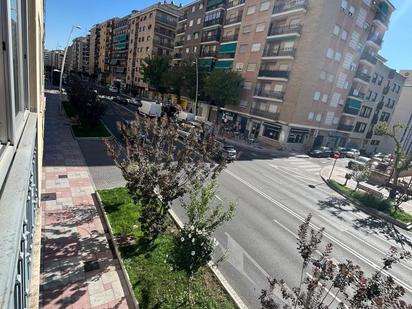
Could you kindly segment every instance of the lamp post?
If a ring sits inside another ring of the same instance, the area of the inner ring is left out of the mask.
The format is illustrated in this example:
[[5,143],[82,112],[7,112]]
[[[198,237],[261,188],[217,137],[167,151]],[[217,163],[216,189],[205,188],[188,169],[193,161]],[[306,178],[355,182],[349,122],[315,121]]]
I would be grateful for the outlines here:
[[67,54],[67,52],[70,42],[72,34],[75,28],[76,29],[81,29],[81,27],[77,25],[73,25],[69,34],[68,40],[66,45],[63,57],[61,69],[59,85],[60,99],[59,109],[61,112],[62,108],[62,85],[64,70],[65,62]]

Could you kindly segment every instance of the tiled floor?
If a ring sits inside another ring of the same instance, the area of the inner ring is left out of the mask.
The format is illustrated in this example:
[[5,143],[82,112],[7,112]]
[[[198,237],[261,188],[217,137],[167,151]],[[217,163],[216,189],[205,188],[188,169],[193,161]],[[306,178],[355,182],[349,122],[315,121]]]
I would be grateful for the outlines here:
[[58,95],[54,93],[47,93],[47,108],[45,126],[44,165],[42,179],[42,213],[43,217],[42,236],[41,269],[40,308],[127,308],[132,307],[132,301],[127,292],[125,281],[118,260],[114,259],[107,240],[100,218],[98,214],[94,197],[94,187],[78,144],[71,135],[70,128],[67,121],[58,111]]

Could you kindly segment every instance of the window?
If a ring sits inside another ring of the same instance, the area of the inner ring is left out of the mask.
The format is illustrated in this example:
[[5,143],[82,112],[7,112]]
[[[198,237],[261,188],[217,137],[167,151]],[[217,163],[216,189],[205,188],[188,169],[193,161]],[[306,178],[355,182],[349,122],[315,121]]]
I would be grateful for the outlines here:
[[274,91],[277,92],[282,92],[283,90],[283,85],[281,84],[275,84],[274,87]]
[[248,48],[248,44],[241,44],[239,47],[239,53],[243,53],[247,52]]
[[341,88],[341,89],[345,88],[346,78],[347,78],[347,74],[346,74],[342,72],[340,73],[339,74],[337,80],[336,86],[337,88]]
[[361,8],[360,8],[358,16],[356,21],[356,25],[362,28],[363,28],[364,24],[366,20],[367,12],[365,9]]
[[200,3],[199,6],[199,10],[203,9],[203,3]]
[[372,108],[366,106],[362,106],[362,107],[359,114],[361,117],[368,118],[370,117],[372,110]]
[[198,32],[194,32],[193,35],[194,35],[194,39],[198,39],[199,35],[199,33]]
[[334,55],[334,52],[332,48],[328,48],[327,51],[326,55],[329,59],[333,59]]
[[201,20],[200,16],[197,20],[197,21],[198,26],[201,22]]
[[236,63],[236,70],[238,71],[242,71],[244,67],[244,64],[242,63]]
[[319,112],[316,116],[316,119],[314,119],[318,122],[320,122],[322,118],[322,114],[320,113]]
[[348,5],[348,4],[347,0],[341,0],[341,8],[343,9],[347,9]]
[[334,58],[335,61],[340,62],[342,55],[341,53],[337,52],[336,51]]
[[254,6],[249,6],[247,9],[246,15],[250,15],[254,13],[255,13],[256,7]]
[[327,125],[332,125],[334,118],[335,113],[333,112],[328,111],[326,115],[324,123]]
[[189,23],[189,27],[192,27],[193,25],[193,20],[190,20]]
[[367,124],[362,122],[357,122],[354,129],[354,132],[363,133],[365,131],[366,127]]
[[265,11],[269,9],[270,5],[270,1],[266,1],[266,2],[261,3],[260,7],[260,11]]
[[385,122],[387,122],[389,120],[390,114],[391,113],[382,112],[380,117],[380,121]]
[[189,33],[187,36],[187,41],[190,41],[191,39],[191,35]]
[[248,81],[245,81],[243,84],[243,88],[247,90],[250,90],[252,87],[252,82]]
[[316,101],[318,101],[320,99],[321,93],[318,91],[317,90],[314,94],[314,98],[312,98]]
[[190,50],[190,48],[186,48],[185,50],[186,54],[189,54]]
[[377,82],[379,86],[380,85],[381,85],[383,81],[383,76],[380,75]]
[[346,41],[348,33],[346,30],[342,29],[341,34],[341,36],[340,36],[343,41]]
[[245,25],[243,28],[243,32],[244,34],[249,33],[252,31],[252,25]]
[[330,104],[330,106],[335,107],[337,107],[338,106],[341,95],[342,94],[334,92],[331,99]]
[[278,106],[274,104],[270,104],[268,110],[268,112],[274,113],[278,112],[277,111]]
[[256,43],[252,44],[251,48],[251,52],[256,52],[260,51],[261,45],[260,43]]
[[349,70],[353,61],[353,54],[349,53],[348,52],[345,56],[343,63],[343,65],[342,65],[344,68]]
[[326,71],[321,70],[320,74],[320,78],[321,80],[325,80],[326,79],[326,75],[327,75]]
[[327,94],[323,94],[322,96],[322,100],[321,101],[325,103],[326,103],[328,99],[328,95]]
[[273,140],[278,140],[281,131],[281,127],[276,125],[271,125],[264,123],[263,126],[263,131],[262,135],[268,138],[275,139]]
[[247,67],[247,71],[255,71],[256,69],[256,63],[249,63]]
[[355,7],[354,6],[350,6],[348,15],[350,16],[354,16],[355,14]]
[[337,36],[339,36],[340,30],[341,29],[340,26],[336,25],[335,25],[333,30],[333,34]]
[[195,12],[196,8],[195,6],[196,5],[192,6],[192,12]]
[[376,83],[378,76],[378,74],[376,73],[373,74],[372,83]]
[[314,118],[315,113],[313,112],[309,112],[308,116],[308,120],[312,121]]
[[294,41],[285,41],[284,44],[283,48],[289,50],[293,48],[294,46]]
[[256,30],[254,31],[258,32],[261,32],[265,30],[266,23],[261,23],[256,25]]
[[336,77],[332,74],[329,74],[327,79],[328,81],[328,82],[332,83],[334,81],[334,77]]
[[359,45],[360,34],[357,32],[355,31],[351,33],[351,39],[349,45],[352,48],[356,50],[358,49]]
[[289,132],[289,134],[287,142],[290,143],[300,143],[300,144],[304,142],[306,136],[308,135],[309,131],[304,129],[292,128],[291,128]]

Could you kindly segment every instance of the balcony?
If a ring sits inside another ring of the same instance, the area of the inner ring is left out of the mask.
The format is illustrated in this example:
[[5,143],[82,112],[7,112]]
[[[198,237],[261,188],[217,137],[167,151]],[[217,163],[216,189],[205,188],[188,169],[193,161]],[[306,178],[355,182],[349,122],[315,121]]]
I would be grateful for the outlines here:
[[171,19],[159,16],[156,16],[156,21],[160,22],[164,24],[174,28],[175,29],[177,25],[177,21],[175,19]]
[[361,55],[360,60],[365,60],[371,64],[374,65],[377,63],[377,59],[376,56],[373,55],[366,51],[364,51]]
[[209,35],[202,36],[201,42],[218,42],[220,39],[220,33],[215,33],[217,34]]
[[176,41],[175,43],[175,47],[180,47],[184,45],[184,41]]
[[181,59],[182,58],[182,54],[180,53],[175,53],[173,58],[176,59]]
[[375,33],[370,33],[367,39],[367,42],[372,43],[379,48],[382,46],[383,40],[383,39],[378,37]]
[[226,42],[237,41],[238,39],[239,34],[237,32],[236,34],[223,36],[221,41],[224,42]]
[[232,0],[234,1],[229,1],[227,4],[227,9],[241,5],[245,3],[245,0]]
[[362,99],[362,101],[365,97],[365,93],[361,92],[360,91],[355,89],[351,89],[351,92],[350,90],[349,96],[354,97],[360,99]]
[[289,58],[293,59],[295,55],[295,48],[284,48],[282,49],[266,49],[263,54],[262,59],[263,60],[268,59],[285,58]]
[[178,28],[176,31],[177,34],[180,34],[185,32],[186,30],[186,28]]
[[302,12],[306,12],[307,8],[307,5],[308,1],[306,0],[294,0],[296,1],[291,1],[280,4],[275,5],[272,12],[272,16],[282,16],[290,14],[288,13]]
[[354,125],[351,125],[339,124],[337,128],[339,130],[349,132],[353,131],[354,127]]
[[204,20],[203,26],[204,28],[216,25],[221,25],[223,22],[223,17],[219,18],[216,18],[211,20],[205,21]]
[[242,19],[242,12],[240,12],[239,15],[235,16],[236,17],[229,18],[225,20],[225,25],[236,24],[236,23],[240,23]]
[[374,21],[380,22],[382,24],[386,27],[388,26],[389,21],[389,17],[385,14],[380,11],[377,11],[374,17]]
[[300,36],[302,29],[302,25],[298,24],[294,25],[290,25],[278,27],[278,26],[271,25],[271,26],[268,32],[268,37],[281,35],[286,37],[290,37],[289,33],[290,34],[293,36]]
[[181,16],[178,18],[178,21],[182,21],[187,19],[187,14],[185,14]]
[[254,97],[259,97],[267,99],[272,99],[276,101],[283,101],[284,96],[284,92],[275,91],[271,90],[266,90],[263,88],[256,88],[255,92],[254,93]]
[[289,77],[289,71],[278,70],[262,69],[264,70],[260,70],[258,75],[258,79],[270,79],[277,80],[275,79],[285,80],[287,81]]
[[201,57],[217,57],[217,51],[201,51],[200,56]]
[[365,73],[361,72],[358,71],[355,75],[355,78],[364,82],[368,84],[369,84],[370,80],[371,80],[371,76]]
[[257,109],[259,108],[253,108],[250,110],[250,114],[253,115],[262,117],[273,120],[279,120],[280,113],[273,113],[268,111]]
[[353,115],[357,116],[359,113],[359,109],[355,109],[350,106],[347,104],[346,104],[343,110],[343,113],[346,114]]

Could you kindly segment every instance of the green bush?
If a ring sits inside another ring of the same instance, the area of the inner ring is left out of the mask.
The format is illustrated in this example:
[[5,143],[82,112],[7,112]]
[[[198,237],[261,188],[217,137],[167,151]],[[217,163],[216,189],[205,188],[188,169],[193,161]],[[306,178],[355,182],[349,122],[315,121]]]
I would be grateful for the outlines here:
[[388,212],[391,208],[392,207],[392,203],[390,199],[381,199],[377,197],[370,194],[357,191],[356,192],[352,192],[351,196],[358,200],[364,205],[371,208],[384,212]]

